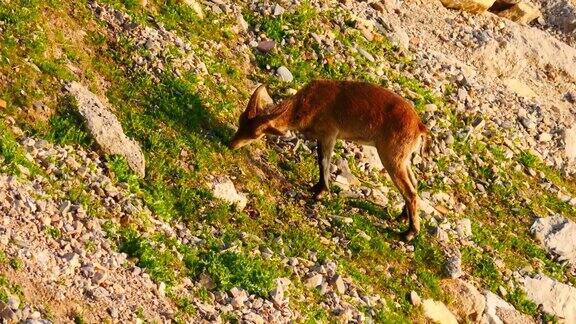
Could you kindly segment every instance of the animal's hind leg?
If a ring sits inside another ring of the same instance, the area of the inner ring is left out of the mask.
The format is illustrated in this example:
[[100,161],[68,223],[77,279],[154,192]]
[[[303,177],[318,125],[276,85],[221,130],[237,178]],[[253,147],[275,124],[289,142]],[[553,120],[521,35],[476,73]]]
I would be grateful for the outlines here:
[[409,241],[420,231],[420,220],[417,211],[417,193],[411,182],[409,175],[405,168],[395,167],[386,168],[394,183],[401,193],[405,201],[404,209],[409,219],[409,229],[404,234],[406,240]]
[[403,214],[407,214],[409,221],[409,228],[404,234],[407,241],[411,240],[420,230],[420,220],[417,211],[417,192],[410,175],[411,170],[408,170],[409,155],[404,153],[403,148],[382,143],[384,144],[377,146],[381,161],[385,167],[395,185],[403,196],[405,203]]
[[[415,177],[413,170],[412,170],[410,165],[408,164],[406,168],[406,171],[410,179],[410,181],[414,189],[417,191],[418,185],[417,179]],[[403,220],[409,217],[408,212],[406,204],[403,209],[401,214],[399,215],[399,219]]]
[[407,164],[406,169],[410,179],[412,185],[416,191],[418,187],[418,183],[413,171],[410,165],[411,164]]

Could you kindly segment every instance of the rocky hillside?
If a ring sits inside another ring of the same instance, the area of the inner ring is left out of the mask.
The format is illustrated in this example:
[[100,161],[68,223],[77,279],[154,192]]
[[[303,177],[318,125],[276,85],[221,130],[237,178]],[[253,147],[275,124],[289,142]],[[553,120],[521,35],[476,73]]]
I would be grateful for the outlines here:
[[[0,0],[0,317],[3,321],[32,323],[91,322],[210,322],[281,323],[285,322],[576,323],[576,3],[572,0],[403,0],[334,1],[112,0]],[[346,142],[337,143],[332,169],[332,196],[313,201],[310,189],[318,178],[314,143],[293,132],[283,137],[270,136],[241,150],[231,151],[226,147],[236,128],[238,117],[258,84],[266,84],[274,100],[287,98],[314,78],[363,80],[388,87],[411,101],[432,133],[432,155],[414,158],[424,230],[411,242],[403,242],[400,234],[408,225],[399,216],[404,202],[381,165],[374,148]]]

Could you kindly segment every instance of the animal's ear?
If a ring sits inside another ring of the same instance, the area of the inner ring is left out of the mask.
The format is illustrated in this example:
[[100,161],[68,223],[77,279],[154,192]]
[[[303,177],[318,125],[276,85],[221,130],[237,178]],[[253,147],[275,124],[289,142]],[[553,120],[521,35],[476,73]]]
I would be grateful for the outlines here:
[[253,118],[258,115],[260,111],[261,111],[269,105],[273,104],[273,100],[269,95],[264,85],[260,85],[254,92],[251,97],[246,110],[247,115],[249,119]]

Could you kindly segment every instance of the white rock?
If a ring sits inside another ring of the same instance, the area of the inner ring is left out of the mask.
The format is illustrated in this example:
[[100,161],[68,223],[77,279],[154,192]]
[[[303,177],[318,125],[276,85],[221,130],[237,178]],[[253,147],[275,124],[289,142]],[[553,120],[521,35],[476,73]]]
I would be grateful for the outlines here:
[[472,236],[472,230],[471,223],[470,219],[466,218],[459,220],[456,225],[456,230],[459,236],[463,238],[471,238]]
[[555,315],[562,319],[567,323],[572,323],[576,322],[576,288],[554,280],[544,275],[538,275],[533,278],[527,277],[524,278],[524,289],[527,293],[527,297],[537,304],[543,306],[544,312]]
[[576,246],[575,242],[576,232],[576,223],[573,222],[559,215],[542,218],[538,218],[531,227],[531,232],[535,237],[539,241],[544,245],[548,252],[558,257],[558,259],[562,261],[566,260],[572,265],[576,265]]
[[376,169],[374,170],[380,171],[384,169],[384,167],[381,161],[376,148],[375,146],[362,145],[363,157],[363,162],[365,162],[369,164],[371,168]]
[[482,323],[498,324],[511,323],[533,323],[534,321],[527,316],[522,314],[516,310],[513,306],[505,301],[495,294],[489,291],[485,291],[484,295],[486,299],[486,306],[484,312]]
[[289,82],[290,82],[293,80],[293,76],[291,72],[289,71],[287,67],[283,66],[281,66],[277,69],[277,73],[279,77],[282,81]]
[[358,46],[356,46],[356,50],[363,56],[368,60],[372,62],[375,62],[375,59],[372,54],[371,54],[362,48]]
[[427,299],[423,301],[422,305],[424,312],[425,317],[431,320],[432,322],[442,324],[458,324],[455,316],[449,310],[444,303],[430,299]]
[[243,210],[248,202],[247,197],[243,194],[237,192],[233,183],[228,177],[224,176],[220,176],[215,179],[212,183],[212,189],[214,197],[221,199],[231,204],[235,204],[238,211],[239,210]]
[[411,291],[410,294],[410,301],[412,305],[417,307],[421,305],[422,302],[420,297],[415,291]]
[[108,109],[105,106],[96,95],[79,83],[75,81],[68,84],[66,88],[69,93],[75,97],[79,113],[85,121],[90,134],[106,154],[117,154],[123,156],[126,160],[130,168],[140,177],[144,177],[145,173],[145,162],[143,153],[138,143],[125,135],[120,123],[114,114]]
[[285,11],[285,9],[280,5],[275,3],[273,11],[273,15],[276,16],[282,15]]
[[306,279],[305,284],[305,286],[309,288],[313,288],[317,287],[322,284],[322,283],[324,279],[322,275],[323,274],[316,274]]

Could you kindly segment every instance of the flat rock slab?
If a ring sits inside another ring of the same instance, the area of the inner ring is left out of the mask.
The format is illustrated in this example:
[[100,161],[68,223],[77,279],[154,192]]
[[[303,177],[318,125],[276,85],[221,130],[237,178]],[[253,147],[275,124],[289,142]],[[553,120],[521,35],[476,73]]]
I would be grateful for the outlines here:
[[486,303],[483,317],[481,323],[500,324],[506,323],[513,324],[524,324],[535,323],[533,319],[528,316],[521,313],[508,303],[490,291],[485,291],[484,294]]
[[84,120],[89,132],[104,154],[116,154],[124,157],[132,170],[140,177],[145,177],[145,161],[143,153],[138,143],[125,135],[121,125],[116,117],[100,100],[97,96],[81,84],[77,82],[71,82],[64,88],[76,99],[78,112]]
[[566,261],[572,266],[576,266],[576,223],[558,215],[548,217],[538,218],[531,227],[531,231],[535,238],[543,244],[549,253],[553,254],[561,261]]
[[543,275],[538,275],[533,278],[525,277],[524,288],[527,294],[527,297],[537,304],[543,306],[544,312],[558,316],[565,323],[576,323],[576,288],[562,283]]

